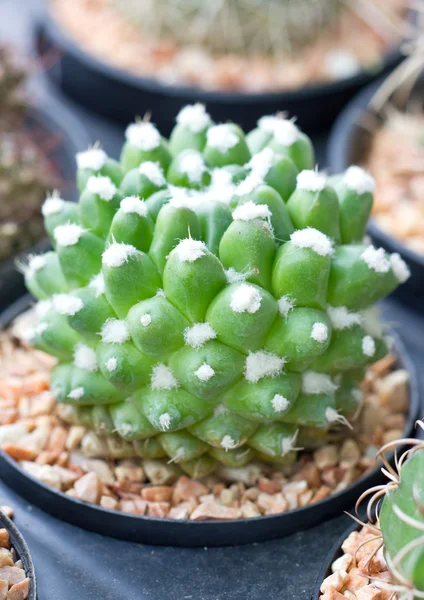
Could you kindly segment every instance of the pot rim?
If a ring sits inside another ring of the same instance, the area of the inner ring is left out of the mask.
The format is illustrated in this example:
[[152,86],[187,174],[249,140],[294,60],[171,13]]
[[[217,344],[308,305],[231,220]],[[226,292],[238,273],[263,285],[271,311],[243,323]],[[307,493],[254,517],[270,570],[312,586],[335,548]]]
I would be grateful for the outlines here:
[[341,546],[348,536],[353,532],[359,530],[361,526],[355,522],[345,530],[333,545],[327,555],[316,579],[314,589],[311,595],[311,600],[319,600],[321,592],[320,593],[320,588],[323,581],[331,572],[331,564],[342,555],[342,551]]
[[25,570],[26,575],[30,580],[30,587],[27,600],[37,600],[37,584],[35,570],[31,554],[28,546],[23,536],[18,528],[15,524],[4,512],[0,510],[0,527],[4,527],[8,531],[12,547],[15,549],[19,559],[21,559]]

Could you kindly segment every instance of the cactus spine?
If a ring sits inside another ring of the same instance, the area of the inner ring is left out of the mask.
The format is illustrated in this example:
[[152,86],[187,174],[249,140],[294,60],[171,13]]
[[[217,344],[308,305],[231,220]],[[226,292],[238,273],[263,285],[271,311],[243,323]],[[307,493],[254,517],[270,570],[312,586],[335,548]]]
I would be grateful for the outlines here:
[[[26,283],[38,302],[39,323],[28,332],[28,341],[60,359],[50,382],[57,400],[66,406],[67,418],[79,420],[107,437],[109,444],[121,446],[123,454],[162,457],[178,463],[187,473],[199,475],[212,471],[218,463],[240,467],[256,457],[283,465],[295,461],[298,449],[325,435],[330,426],[347,420],[361,400],[358,385],[364,367],[385,355],[385,341],[369,333],[362,311],[395,288],[409,276],[401,258],[362,244],[374,183],[361,169],[347,174],[336,192],[325,175],[315,171],[311,141],[292,122],[279,117],[265,117],[247,137],[236,124],[215,125],[201,105],[184,107],[168,142],[149,121],[129,125],[119,164],[97,147],[77,156],[81,198],[78,206],[57,198],[47,199],[42,212],[55,250],[28,261]],[[362,217],[350,221],[343,218],[345,204],[355,201]]]

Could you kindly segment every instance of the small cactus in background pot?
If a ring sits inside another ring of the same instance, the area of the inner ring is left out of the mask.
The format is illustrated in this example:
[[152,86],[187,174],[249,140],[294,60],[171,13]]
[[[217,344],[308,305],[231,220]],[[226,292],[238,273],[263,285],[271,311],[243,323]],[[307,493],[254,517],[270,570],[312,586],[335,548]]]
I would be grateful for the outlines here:
[[48,189],[59,184],[59,180],[47,158],[32,138],[31,132],[25,128],[23,122],[25,111],[25,100],[22,93],[22,85],[27,74],[9,47],[2,46],[0,50],[0,261],[26,248],[40,238],[43,232],[43,224],[39,211]]
[[283,465],[294,463],[299,449],[316,446],[334,424],[347,424],[362,398],[358,385],[366,367],[386,354],[385,340],[377,334],[371,307],[408,277],[408,269],[399,257],[361,243],[372,203],[373,179],[355,166],[334,183],[316,170],[312,143],[291,121],[279,116],[264,117],[247,137],[236,124],[214,124],[201,104],[183,108],[168,142],[148,120],[129,125],[119,163],[109,158],[101,148],[94,148],[77,155],[80,202],[74,205],[56,196],[48,198],[43,207],[46,228],[55,250],[29,259],[26,274],[27,287],[39,301],[36,309],[40,321],[27,332],[27,340],[60,360],[52,374],[52,389],[65,417],[88,426],[105,437],[105,450],[122,456],[163,457],[178,464],[186,473],[198,477],[213,471],[218,462],[236,468],[256,458]]
[[[424,598],[424,441],[416,439],[402,439],[385,445],[380,452],[383,457],[384,467],[383,471],[389,480],[386,484],[373,489],[361,496],[358,505],[366,495],[372,495],[368,503],[368,517],[371,522],[377,516],[377,525],[370,526],[376,536],[381,538],[380,544],[376,547],[370,558],[383,548],[386,562],[393,580],[388,584],[387,579],[380,578],[378,574],[372,580],[374,586],[393,593],[392,597],[401,600],[416,600]],[[395,469],[384,459],[384,452],[392,451],[397,446],[411,446],[397,459]],[[417,426],[424,431],[424,421],[418,421]]]
[[171,40],[180,46],[201,46],[212,54],[232,53],[247,55],[257,52],[276,55],[289,52],[306,45],[313,40],[324,30],[336,21],[338,14],[345,4],[340,0],[222,0],[217,3],[209,3],[202,0],[145,0],[141,2],[130,0],[113,0],[113,2],[131,22],[137,24],[145,34],[166,41]]

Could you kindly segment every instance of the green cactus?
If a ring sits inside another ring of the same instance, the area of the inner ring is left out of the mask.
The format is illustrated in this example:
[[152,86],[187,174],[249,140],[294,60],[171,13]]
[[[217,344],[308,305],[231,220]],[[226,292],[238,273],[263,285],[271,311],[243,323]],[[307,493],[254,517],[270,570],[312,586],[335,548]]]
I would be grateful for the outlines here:
[[[414,439],[401,439],[387,444],[381,449],[388,482],[364,494],[360,499],[372,493],[371,498],[368,503],[368,516],[371,521],[376,508],[377,523],[374,527],[377,535],[381,532],[385,558],[393,578],[393,584],[387,588],[397,594],[398,599],[417,600],[424,597],[424,444],[422,440]],[[397,461],[395,469],[391,467],[383,455],[397,446],[411,446]],[[424,421],[418,421],[418,426],[424,430]],[[376,575],[375,585],[379,586],[379,579]]]
[[222,0],[218,3],[199,0],[145,0],[138,2],[131,0],[114,0],[113,3],[132,24],[136,24],[144,35],[166,41],[171,40],[178,45],[200,46],[212,53],[250,54],[255,53],[279,55],[287,53],[306,45],[334,22],[343,6],[342,0]]
[[[47,229],[56,250],[30,259],[26,273],[27,287],[38,300],[39,323],[27,333],[30,342],[60,359],[50,382],[57,400],[66,406],[66,418],[83,422],[106,439],[108,454],[167,457],[191,475],[209,473],[219,463],[238,468],[255,458],[281,464],[292,464],[300,447],[323,440],[329,427],[354,413],[361,398],[358,383],[365,367],[385,354],[385,341],[369,331],[363,311],[409,276],[401,258],[359,243],[365,232],[366,218],[343,222],[344,206],[355,198],[362,215],[369,211],[370,179],[361,169],[350,173],[340,189],[315,170],[311,141],[291,122],[279,116],[260,120],[257,132],[273,123],[267,146],[252,155],[253,132],[245,137],[241,129],[231,124],[214,124],[200,104],[182,109],[168,145],[151,123],[141,122],[129,126],[120,164],[114,163],[97,147],[79,156],[80,205],[49,199],[44,210]],[[341,245],[345,235],[354,243]]]

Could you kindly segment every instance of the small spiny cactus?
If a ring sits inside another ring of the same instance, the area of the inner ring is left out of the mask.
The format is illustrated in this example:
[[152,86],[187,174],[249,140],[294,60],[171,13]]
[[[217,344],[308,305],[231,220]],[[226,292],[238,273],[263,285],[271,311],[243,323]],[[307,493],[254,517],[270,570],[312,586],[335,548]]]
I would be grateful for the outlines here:
[[[377,524],[372,526],[377,536],[381,536],[381,544],[377,546],[373,554],[383,547],[385,558],[393,579],[390,584],[376,576],[373,580],[375,586],[392,592],[400,600],[416,600],[424,598],[424,441],[416,439],[408,439],[392,442],[384,446],[379,453],[383,455],[384,464],[383,470],[388,478],[388,482],[361,496],[360,501],[372,492],[367,511],[369,520],[373,520],[374,510],[377,517]],[[395,446],[411,446],[396,462],[396,468],[392,467],[384,457],[385,452],[392,451]],[[418,425],[420,429],[424,429],[424,422],[419,420]]]
[[129,126],[119,162],[110,159],[99,146],[77,155],[80,200],[77,205],[52,195],[43,206],[45,225],[55,250],[30,259],[26,268],[26,286],[38,300],[39,322],[26,333],[31,344],[59,358],[50,384],[68,419],[80,422],[105,436],[106,450],[113,456],[167,457],[191,475],[200,476],[212,471],[219,462],[235,468],[256,458],[284,465],[295,461],[298,449],[315,445],[335,423],[346,423],[361,401],[359,386],[365,367],[386,354],[385,340],[368,331],[369,308],[408,277],[408,270],[400,257],[361,243],[372,203],[373,179],[357,166],[333,182],[316,170],[312,142],[292,122],[280,116],[264,117],[247,137],[236,124],[214,124],[202,105],[184,107],[168,142],[150,122],[141,120]]

